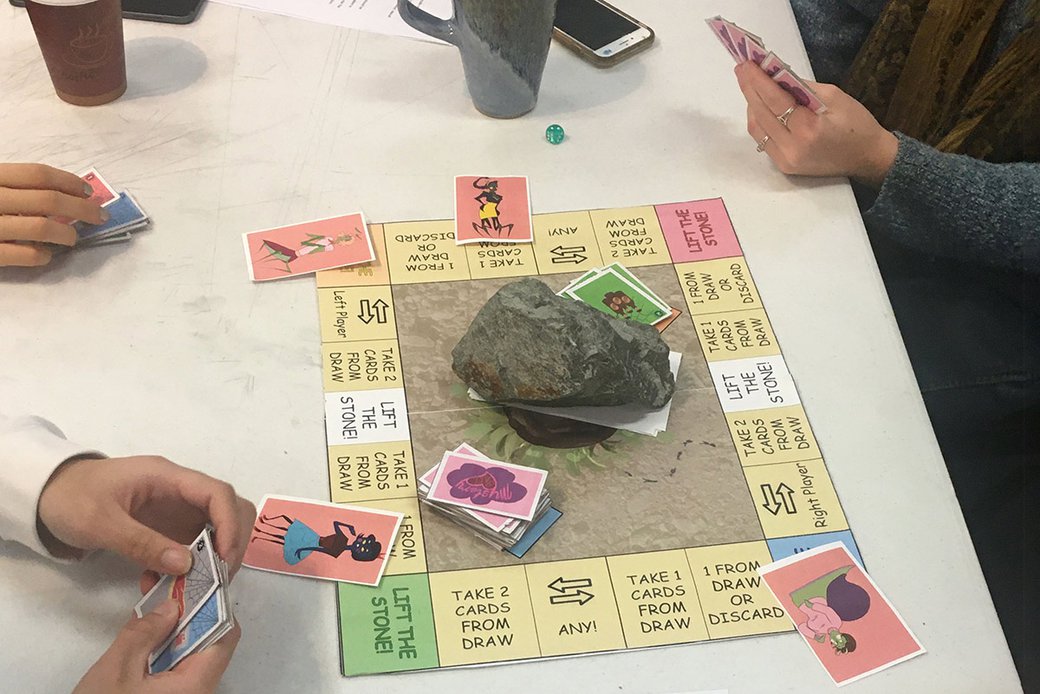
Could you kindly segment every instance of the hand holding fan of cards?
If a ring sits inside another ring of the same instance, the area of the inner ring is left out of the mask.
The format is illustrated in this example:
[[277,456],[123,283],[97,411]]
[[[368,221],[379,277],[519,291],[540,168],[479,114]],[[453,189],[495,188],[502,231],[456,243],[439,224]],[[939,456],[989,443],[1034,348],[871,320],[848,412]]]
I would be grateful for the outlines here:
[[91,224],[76,220],[57,220],[66,223],[72,224],[78,235],[77,247],[95,246],[130,241],[131,233],[146,227],[151,220],[128,191],[118,191],[109,184],[95,168],[91,168],[79,175],[92,188],[93,193],[90,199],[99,203],[108,215],[108,219],[100,224]]
[[722,45],[738,64],[749,61],[758,65],[778,84],[792,95],[798,105],[808,108],[818,115],[823,113],[828,109],[810,86],[795,73],[792,68],[773,53],[767,50],[762,39],[733,23],[719,16],[704,20]]

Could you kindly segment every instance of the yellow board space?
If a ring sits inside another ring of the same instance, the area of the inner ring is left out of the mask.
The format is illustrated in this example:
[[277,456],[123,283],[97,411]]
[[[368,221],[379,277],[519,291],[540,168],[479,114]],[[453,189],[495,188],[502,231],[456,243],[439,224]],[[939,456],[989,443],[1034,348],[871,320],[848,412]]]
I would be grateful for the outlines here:
[[726,417],[741,464],[747,466],[808,460],[822,457],[804,410],[801,405],[728,413]]
[[328,454],[331,490],[331,501],[339,503],[354,503],[367,500],[387,499],[416,496],[416,479],[410,441],[382,443],[340,445],[328,447]]
[[693,316],[720,312],[762,308],[762,303],[743,257],[729,257],[715,260],[676,264],[675,268],[684,293],[688,309]]
[[600,254],[598,241],[589,213],[584,211],[533,215],[533,248],[540,274],[545,275],[584,271],[591,268],[604,265]]
[[709,637],[690,567],[684,551],[680,549],[629,555],[606,557],[628,647],[638,647],[677,644],[705,640]]
[[542,655],[561,655],[623,649],[626,645],[605,558],[593,558],[526,565],[526,570]]
[[600,248],[604,264],[618,262],[630,268],[671,263],[671,259],[660,224],[653,206],[640,206],[636,207],[602,210],[593,210],[589,212]]
[[511,566],[429,574],[430,590],[434,612],[438,650],[441,665],[445,666],[504,661],[538,657],[540,652],[524,566]]
[[453,220],[431,221],[384,224],[384,231],[390,275],[394,284],[407,284],[470,279],[467,256],[465,247],[456,245]]
[[709,633],[712,639],[788,631],[792,629],[789,618],[757,573],[757,568],[773,562],[765,541],[686,549],[686,552],[706,620]]
[[822,459],[746,467],[744,471],[766,538],[777,538],[821,533],[845,530],[849,527]]
[[321,338],[323,343],[396,338],[396,327],[391,288],[387,286],[362,286],[364,287],[324,288],[318,290],[318,303]]
[[336,392],[358,390],[368,390],[395,387],[402,385],[402,378],[399,346],[397,340],[372,340],[366,341],[327,343],[322,345],[322,357],[323,377],[325,392]]
[[533,246],[529,243],[517,244],[480,242],[464,245],[468,258],[470,272],[473,279],[489,279],[538,275]]
[[699,341],[707,361],[718,361],[780,354],[780,348],[764,310],[759,308],[718,314],[709,314],[694,316],[694,321]]

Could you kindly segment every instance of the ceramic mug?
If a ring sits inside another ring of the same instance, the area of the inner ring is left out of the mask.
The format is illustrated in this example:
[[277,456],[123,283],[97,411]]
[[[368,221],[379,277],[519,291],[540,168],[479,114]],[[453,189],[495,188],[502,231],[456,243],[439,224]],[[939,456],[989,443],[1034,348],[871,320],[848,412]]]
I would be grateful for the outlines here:
[[398,10],[404,21],[417,30],[452,44],[459,48],[469,92],[476,108],[483,114],[497,118],[514,118],[531,111],[535,105],[552,35],[557,0],[453,0],[453,16],[449,19],[438,18],[421,9],[408,0],[398,0]]

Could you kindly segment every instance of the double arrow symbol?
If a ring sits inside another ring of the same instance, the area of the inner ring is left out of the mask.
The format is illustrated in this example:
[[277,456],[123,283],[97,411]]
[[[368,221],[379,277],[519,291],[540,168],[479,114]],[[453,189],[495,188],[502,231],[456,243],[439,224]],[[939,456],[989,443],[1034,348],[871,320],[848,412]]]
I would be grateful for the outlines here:
[[549,597],[550,604],[555,604],[577,603],[582,606],[593,599],[595,595],[583,589],[592,587],[592,580],[587,578],[565,580],[561,576],[546,586],[557,593]]
[[359,319],[366,324],[370,323],[374,320],[381,325],[387,323],[387,309],[389,306],[384,300],[379,299],[374,302],[368,299],[362,299],[360,302],[360,311],[358,315]]
[[798,513],[793,501],[794,490],[784,483],[781,483],[774,488],[768,484],[761,484],[761,489],[764,502],[762,505],[768,512],[775,516],[779,514],[782,507],[788,515]]
[[587,250],[585,246],[565,247],[561,245],[550,249],[551,259],[551,263],[556,264],[570,263],[577,264],[588,259],[585,254]]

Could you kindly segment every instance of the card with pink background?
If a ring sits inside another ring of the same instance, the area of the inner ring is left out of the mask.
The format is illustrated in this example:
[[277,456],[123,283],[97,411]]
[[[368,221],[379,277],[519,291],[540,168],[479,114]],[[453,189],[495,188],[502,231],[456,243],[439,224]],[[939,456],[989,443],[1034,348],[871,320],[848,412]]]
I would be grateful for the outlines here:
[[268,495],[262,499],[243,563],[251,568],[278,573],[374,586],[379,584],[403,518],[401,513],[323,502]]
[[924,649],[904,621],[842,543],[831,543],[792,556],[759,569],[764,581],[792,619],[803,638],[836,684],[843,685],[924,653]]
[[533,241],[533,227],[527,177],[519,176],[490,177],[486,176],[455,176],[455,231],[457,244],[484,242],[495,243],[529,243]]
[[[504,530],[509,531],[518,523],[517,519],[467,508],[463,510],[474,519],[499,533]],[[455,448],[454,452],[472,456],[486,460],[492,460],[467,444],[464,443]],[[432,468],[419,478],[419,483],[430,488],[439,468],[439,465]]]
[[545,471],[448,451],[444,456],[432,483],[428,499],[475,510],[527,520],[532,520],[547,476]]
[[322,270],[370,262],[375,259],[375,253],[363,214],[356,213],[347,215],[247,233],[243,237],[249,272],[252,281],[264,281],[307,274]]

